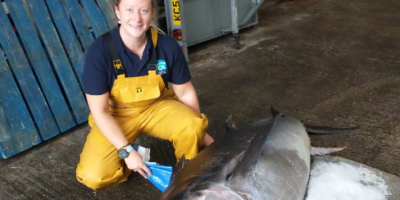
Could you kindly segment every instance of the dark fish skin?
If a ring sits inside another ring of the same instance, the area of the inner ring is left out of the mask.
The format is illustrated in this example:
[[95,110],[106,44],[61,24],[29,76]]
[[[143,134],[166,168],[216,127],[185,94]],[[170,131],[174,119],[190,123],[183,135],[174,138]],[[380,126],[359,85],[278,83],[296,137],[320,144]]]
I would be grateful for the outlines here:
[[289,200],[294,199],[299,200],[304,198],[310,170],[310,144],[309,137],[302,123],[296,119],[277,114],[272,118],[255,122],[237,130],[233,130],[221,137],[191,160],[176,176],[161,196],[160,200],[174,199],[205,200],[265,200],[269,199],[274,200],[282,199]]

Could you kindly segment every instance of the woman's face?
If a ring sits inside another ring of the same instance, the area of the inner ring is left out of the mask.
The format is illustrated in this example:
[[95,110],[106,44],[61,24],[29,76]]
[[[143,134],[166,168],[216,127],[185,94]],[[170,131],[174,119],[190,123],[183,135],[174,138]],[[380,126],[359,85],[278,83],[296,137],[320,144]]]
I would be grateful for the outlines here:
[[154,13],[151,3],[151,0],[121,0],[119,5],[115,7],[115,11],[117,16],[121,23],[120,32],[122,37],[130,37],[130,39],[140,39],[144,37],[150,25],[150,23]]

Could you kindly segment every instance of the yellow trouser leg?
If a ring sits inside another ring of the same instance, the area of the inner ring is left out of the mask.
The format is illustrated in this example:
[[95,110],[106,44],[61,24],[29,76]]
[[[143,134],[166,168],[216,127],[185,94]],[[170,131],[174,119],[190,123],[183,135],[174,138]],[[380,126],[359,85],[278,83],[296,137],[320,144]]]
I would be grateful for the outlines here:
[[[131,172],[131,170],[127,168],[123,160],[119,156],[117,150],[103,135],[96,125],[94,125],[89,133],[83,150],[80,156],[80,161],[76,170],[76,174],[78,181],[95,190],[99,190],[106,189],[116,184],[127,180],[127,178]],[[128,140],[131,144],[139,135],[139,124],[140,122],[138,117],[131,118],[116,116],[114,116]]]
[[144,134],[171,141],[175,149],[175,155],[178,161],[184,153],[187,160],[190,159],[197,155],[200,146],[202,147],[204,138],[208,124],[208,120],[204,114],[199,115],[190,108],[175,99],[168,97],[153,104],[145,111],[140,116],[141,120],[141,124],[140,128]]

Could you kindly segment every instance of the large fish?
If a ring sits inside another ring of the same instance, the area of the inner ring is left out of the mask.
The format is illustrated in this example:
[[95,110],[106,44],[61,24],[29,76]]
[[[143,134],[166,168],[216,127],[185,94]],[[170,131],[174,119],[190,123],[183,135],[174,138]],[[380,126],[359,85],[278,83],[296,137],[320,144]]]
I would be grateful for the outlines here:
[[[317,154],[325,154],[339,151],[344,148],[315,148],[310,146],[310,141],[307,131],[311,133],[335,133],[351,131],[357,128],[340,128],[306,127],[297,119],[287,117],[271,108],[273,118],[258,121],[239,129],[237,129],[230,116],[227,120],[227,126],[228,132],[200,153],[183,167],[172,180],[170,184],[161,196],[159,200],[179,200],[183,199],[194,200],[268,200],[290,199],[300,200],[304,199],[310,171],[310,155]],[[184,163],[184,159],[178,165]]]

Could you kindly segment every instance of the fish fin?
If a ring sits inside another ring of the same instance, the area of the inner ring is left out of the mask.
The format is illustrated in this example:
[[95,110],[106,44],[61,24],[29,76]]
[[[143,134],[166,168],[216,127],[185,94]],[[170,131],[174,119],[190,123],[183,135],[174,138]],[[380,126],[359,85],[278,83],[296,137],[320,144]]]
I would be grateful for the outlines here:
[[258,161],[265,144],[270,134],[274,129],[274,128],[279,121],[283,114],[279,114],[274,116],[271,120],[267,121],[264,125],[258,132],[249,145],[247,150],[246,150],[242,160],[238,162],[238,163],[232,175],[232,181],[236,177],[238,177],[238,181],[240,182],[241,177],[245,177],[249,175],[252,176],[253,171],[254,167]]
[[279,115],[277,114],[282,114],[282,117],[285,117],[282,113],[277,110],[272,106],[271,105],[270,110],[271,114],[274,116]]
[[343,150],[347,147],[346,146],[344,147],[330,148],[326,148],[312,147],[311,145],[310,150],[311,155],[325,155],[338,152]]
[[222,168],[219,168],[218,171],[219,171],[215,176],[208,178],[208,181],[216,183],[220,183],[229,182],[238,163],[242,160],[245,153],[243,150],[240,154],[236,155],[231,154],[227,154],[223,160],[222,159],[221,163],[225,163]]
[[231,132],[238,129],[234,121],[233,120],[233,116],[231,115],[230,114],[226,120],[226,127],[227,133],[230,132]]
[[355,127],[348,128],[344,128],[326,127],[322,127],[314,126],[304,125],[306,129],[306,131],[310,134],[336,134],[340,133],[349,132],[355,130],[359,128],[359,126]]
[[189,163],[189,160],[187,159],[185,159],[185,155],[184,154],[176,165],[175,165],[171,179],[172,180],[175,176],[176,175]]

